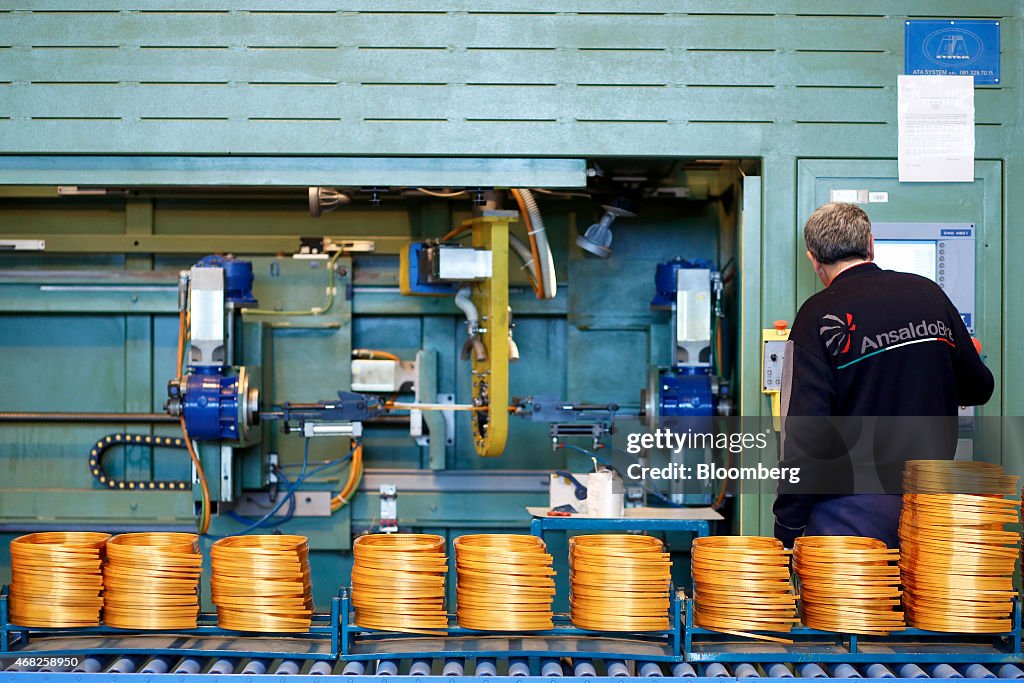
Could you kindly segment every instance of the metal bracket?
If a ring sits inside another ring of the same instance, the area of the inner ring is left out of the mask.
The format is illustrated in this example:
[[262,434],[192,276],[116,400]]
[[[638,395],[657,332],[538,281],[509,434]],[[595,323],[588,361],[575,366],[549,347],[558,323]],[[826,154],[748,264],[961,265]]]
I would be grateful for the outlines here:
[[[442,410],[441,413],[444,419],[445,428],[445,442],[446,446],[454,446],[455,418],[455,410]],[[455,394],[447,393],[437,395],[437,402],[441,404],[455,404]]]
[[223,502],[231,502],[234,498],[233,475],[233,447],[222,444],[220,448],[220,496],[219,500]]
[[[300,491],[295,492],[295,508],[294,517],[330,517],[332,492],[328,491]],[[259,518],[289,495],[286,491],[280,490],[272,502],[265,492],[249,492],[240,496],[233,510],[240,515]],[[285,502],[274,516],[279,517],[286,515],[289,505]]]
[[383,484],[379,486],[380,498],[380,516],[379,531],[382,533],[394,533],[398,531],[397,500],[397,489],[395,485],[391,484]]

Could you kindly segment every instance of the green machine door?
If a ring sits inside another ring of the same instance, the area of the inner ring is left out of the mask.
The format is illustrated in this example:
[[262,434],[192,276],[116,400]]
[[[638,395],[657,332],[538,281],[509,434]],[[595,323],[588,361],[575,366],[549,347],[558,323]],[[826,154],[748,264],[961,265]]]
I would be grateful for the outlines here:
[[870,201],[860,202],[873,223],[948,223],[971,224],[975,225],[975,335],[982,341],[987,364],[997,379],[995,392],[989,403],[978,411],[979,415],[994,416],[1003,415],[1000,383],[1002,355],[1002,249],[1003,237],[1002,214],[1002,162],[981,160],[976,161],[975,183],[899,183],[896,161],[803,159],[798,161],[798,214],[795,228],[802,231],[797,240],[796,269],[797,305],[823,287],[805,257],[802,227],[815,208],[832,200],[833,196],[846,197],[855,192]]
[[[899,183],[896,161],[806,159],[799,161],[797,226],[799,230],[816,207],[833,200],[846,201],[857,193],[857,200],[867,212],[873,224],[892,223],[957,224],[974,226],[974,335],[983,342],[986,362],[996,379],[995,393],[984,407],[962,411],[961,443],[957,456],[1002,463],[1012,473],[1019,474],[1021,457],[1012,448],[1014,430],[1005,424],[1002,385],[1003,291],[1002,165],[999,161],[976,160],[975,183]],[[798,303],[823,287],[805,258],[802,234],[797,242],[797,281]]]

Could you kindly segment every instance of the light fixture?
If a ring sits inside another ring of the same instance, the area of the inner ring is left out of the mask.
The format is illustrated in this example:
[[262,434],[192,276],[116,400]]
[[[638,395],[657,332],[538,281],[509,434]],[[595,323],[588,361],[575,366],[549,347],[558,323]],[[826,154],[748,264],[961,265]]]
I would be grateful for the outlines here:
[[308,188],[308,202],[309,212],[312,217],[319,217],[323,214],[334,210],[340,206],[349,204],[351,200],[350,196],[334,188],[314,186]]
[[617,217],[635,217],[635,213],[615,204],[601,205],[606,210],[599,222],[592,225],[586,230],[585,234],[577,237],[576,242],[577,246],[594,255],[601,258],[609,258],[612,252],[611,245],[613,237],[611,226]]

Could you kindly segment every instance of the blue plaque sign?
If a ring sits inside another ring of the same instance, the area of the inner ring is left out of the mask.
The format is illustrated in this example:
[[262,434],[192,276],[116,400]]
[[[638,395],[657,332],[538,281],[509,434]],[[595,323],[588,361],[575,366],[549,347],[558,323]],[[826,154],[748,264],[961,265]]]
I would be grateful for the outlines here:
[[1000,20],[906,20],[905,25],[905,73],[909,75],[952,75],[973,76],[976,84],[1000,84]]

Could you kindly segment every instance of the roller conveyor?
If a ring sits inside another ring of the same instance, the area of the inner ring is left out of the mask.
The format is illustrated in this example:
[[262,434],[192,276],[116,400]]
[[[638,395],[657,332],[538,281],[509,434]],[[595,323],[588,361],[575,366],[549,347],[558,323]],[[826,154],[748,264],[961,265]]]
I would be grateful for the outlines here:
[[75,666],[29,668],[12,664],[0,672],[0,681],[12,683],[58,683],[64,680],[80,683],[98,683],[115,680],[127,683],[189,680],[198,683],[238,679],[248,683],[281,682],[288,676],[315,676],[324,683],[361,683],[393,677],[420,683],[452,683],[455,679],[479,683],[550,681],[557,677],[564,683],[582,683],[598,679],[657,678],[684,683],[718,683],[756,679],[769,683],[807,679],[887,679],[893,681],[975,679],[1024,679],[1024,669],[1011,664],[990,667],[975,663],[947,663],[922,667],[915,664],[822,664],[811,662],[799,664],[720,663],[694,664],[578,659],[543,660],[494,657],[476,659],[382,660],[375,662],[343,662],[249,659],[228,657],[114,657],[84,658]]
[[[454,625],[447,635],[423,636],[360,629],[351,620],[346,590],[332,604],[331,615],[318,615],[314,632],[300,636],[245,634],[219,630],[206,614],[199,629],[178,633],[133,633],[107,628],[53,630],[18,627],[3,621],[4,650],[0,652],[0,683],[103,683],[115,675],[120,680],[154,683],[161,680],[208,682],[239,677],[247,683],[282,682],[289,676],[315,676],[327,683],[361,683],[386,677],[415,679],[415,683],[454,683],[455,679],[494,683],[499,680],[584,682],[598,679],[649,678],[696,681],[778,681],[816,678],[839,679],[1024,679],[1019,604],[1016,608],[1013,633],[973,636],[906,631],[883,638],[861,638],[797,628],[792,634],[793,646],[730,636],[693,627],[688,602],[673,593],[669,631],[631,634],[586,631],[573,627],[563,615],[556,615],[556,629],[550,632],[506,633],[471,631]],[[73,664],[44,661],[59,656],[75,658]],[[6,616],[4,596],[0,595],[0,611]]]

